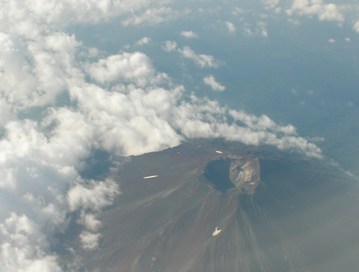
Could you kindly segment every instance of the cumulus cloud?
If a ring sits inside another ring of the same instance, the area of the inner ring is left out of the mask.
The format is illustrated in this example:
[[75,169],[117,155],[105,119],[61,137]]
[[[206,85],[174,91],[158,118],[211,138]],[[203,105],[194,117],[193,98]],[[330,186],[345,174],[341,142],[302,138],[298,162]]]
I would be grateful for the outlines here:
[[197,65],[202,68],[215,68],[219,66],[219,63],[213,56],[205,54],[198,54],[191,49],[190,47],[186,46],[181,49],[178,50],[181,55],[185,58],[191,60]]
[[250,24],[246,22],[243,26],[243,31],[246,36],[251,37],[259,37],[266,38],[269,36],[267,28],[267,23],[264,21],[258,21],[255,26],[251,26]]
[[[45,121],[42,126],[30,121],[11,121],[6,126],[6,135],[0,142],[2,150],[0,162],[1,175],[0,192],[1,201],[0,218],[0,265],[1,271],[17,271],[21,268],[25,271],[60,271],[58,260],[55,253],[51,252],[51,246],[50,241],[55,234],[63,231],[67,228],[68,218],[71,212],[83,211],[87,213],[82,220],[85,227],[90,230],[97,230],[99,226],[96,220],[96,213],[102,208],[110,204],[113,199],[118,193],[118,186],[112,181],[96,182],[83,180],[79,175],[82,160],[89,155],[92,142],[92,129],[82,122],[81,116],[75,113],[68,112],[56,115],[59,122],[49,135],[44,132],[49,124]],[[8,200],[12,206],[8,206]],[[50,116],[51,121],[55,119]]]
[[5,124],[11,120],[13,120],[15,117],[12,110],[10,105],[7,103],[5,99],[1,98],[0,99],[0,110],[1,114],[0,119],[0,127],[4,126]]
[[[203,138],[220,137],[230,140],[234,140],[253,145],[266,144],[274,145],[282,149],[294,149],[314,157],[320,157],[320,151],[316,146],[311,144],[303,138],[296,135],[295,130],[292,126],[280,127],[265,115],[259,118],[240,112],[230,110],[222,107],[213,101],[193,97],[189,100],[183,99],[184,91],[180,86],[170,90],[157,87],[151,87],[147,89],[139,89],[134,86],[130,87],[125,92],[109,92],[97,86],[89,85],[81,89],[77,88],[72,90],[72,96],[75,100],[88,125],[94,128],[98,146],[106,150],[122,155],[137,155],[178,145],[183,139],[199,137]],[[236,120],[231,124],[229,120]]]
[[[95,214],[86,212],[81,212],[80,220],[77,222],[85,226],[86,228],[87,229],[93,232],[97,232],[100,228],[102,224],[101,223],[99,219],[97,218]],[[115,192],[111,192],[112,195]],[[76,199],[75,201],[77,201]]]
[[122,23],[124,26],[135,25],[153,25],[161,23],[173,18],[178,15],[169,7],[159,7],[157,8],[153,8],[144,10],[144,12],[132,16],[124,20]]
[[320,21],[335,21],[339,23],[344,22],[344,15],[340,11],[334,3],[324,4],[322,0],[293,0],[292,4],[290,8],[286,10],[287,14],[291,15],[295,14],[309,16],[317,16]]
[[[280,126],[274,122],[267,116],[256,117],[240,111],[236,111],[221,107],[218,103],[213,101],[192,97],[191,104],[183,104],[179,106],[177,114],[178,118],[175,123],[181,130],[184,135],[189,138],[209,138],[218,137],[233,141],[238,141],[250,145],[257,145],[264,144],[273,145],[282,150],[293,149],[304,153],[309,156],[320,158],[322,153],[319,148],[305,139],[297,135],[294,127],[290,125],[286,126]],[[235,121],[229,123],[229,118]]]
[[119,155],[136,155],[158,150],[177,145],[181,142],[182,138],[169,123],[168,119],[175,114],[171,109],[176,107],[183,90],[180,86],[170,91],[162,88],[156,87],[145,90],[134,87],[129,87],[125,93],[121,92],[109,92],[92,84],[83,89],[76,88],[72,90],[72,97],[78,101],[78,105],[89,123],[95,127],[99,145],[108,151],[115,152]]
[[12,212],[0,225],[0,236],[1,240],[0,249],[0,271],[26,271],[33,272],[37,271],[56,272],[63,271],[59,264],[56,256],[48,253],[49,251],[49,245],[47,242],[46,236],[40,226],[35,223],[25,215],[18,215]]
[[152,66],[149,61],[148,57],[143,54],[144,53],[136,52],[134,54],[126,53],[115,55],[110,56],[105,59],[101,59],[95,63],[88,63],[87,68],[88,72],[93,79],[100,83],[106,83],[121,80],[128,81],[136,81],[140,84],[145,84],[147,80],[148,80],[154,76],[154,70]]
[[96,1],[92,0],[85,2],[81,0],[68,0],[60,2],[53,0],[46,1],[46,3],[38,1],[33,2],[27,1],[15,0],[13,1],[2,1],[0,4],[0,10],[5,11],[0,18],[0,31],[15,33],[22,36],[33,39],[40,36],[50,28],[54,29],[72,24],[82,23],[80,24],[88,23],[93,24],[117,16],[127,16],[130,14],[138,13],[139,15],[126,19],[123,23],[128,24],[157,23],[161,22],[172,13],[171,9],[165,6],[168,0],[114,0],[116,1],[100,0]]
[[181,36],[188,39],[197,38],[198,38],[198,36],[195,32],[191,31],[182,31],[180,34]]
[[82,246],[85,250],[92,250],[97,248],[98,247],[98,243],[101,235],[98,233],[93,233],[86,231],[85,231],[80,234],[80,239]]
[[218,82],[217,81],[213,75],[210,75],[203,78],[203,80],[204,84],[210,87],[212,90],[221,92],[225,90],[226,89],[225,86],[224,86]]
[[268,8],[275,8],[279,5],[280,1],[281,0],[265,0],[264,3],[265,7]]
[[[52,126],[55,119],[50,116],[40,125],[31,121],[14,121],[6,124],[6,135],[0,142],[2,150],[0,163],[1,175],[0,194],[4,200],[11,199],[13,212],[19,218],[31,218],[31,224],[39,229],[38,231],[42,233],[45,246],[47,242],[45,238],[50,237],[58,231],[62,231],[67,226],[67,217],[71,211],[85,209],[89,201],[86,197],[93,196],[91,211],[97,212],[99,208],[109,204],[109,194],[117,194],[117,188],[109,183],[98,182],[96,186],[91,187],[91,194],[83,188],[81,196],[74,193],[79,190],[79,182],[88,183],[80,178],[81,161],[89,155],[92,143],[92,129],[83,123],[81,116],[73,112],[61,112],[57,116],[57,124],[50,134],[45,133],[48,125]],[[14,238],[9,240],[10,246],[16,247],[18,241],[15,235],[10,237]],[[71,188],[69,201],[64,197],[69,187]],[[0,218],[6,219],[6,212],[0,212]],[[18,259],[19,263],[13,263],[20,267],[24,264]],[[7,252],[0,252],[2,260]],[[7,207],[7,203],[1,203],[3,207]],[[26,254],[19,249],[19,254]],[[38,261],[35,255],[33,261]],[[31,248],[32,241],[28,241]],[[22,250],[27,250],[25,246]]]
[[177,43],[173,41],[165,41],[162,45],[162,49],[167,52],[175,51],[177,48]]
[[353,24],[353,30],[358,33],[359,33],[359,20],[357,21]]
[[227,28],[228,32],[228,33],[232,34],[236,33],[236,29],[235,25],[231,22],[230,21],[226,21],[225,24]]
[[83,185],[79,183],[74,186],[68,193],[68,200],[69,206],[72,211],[81,209],[88,210],[98,211],[107,206],[111,204],[114,198],[118,192],[118,188],[117,184],[110,180],[107,180],[103,182],[90,181],[92,182],[87,182]]
[[99,212],[105,207],[111,205],[115,197],[119,194],[119,190],[118,185],[113,181],[108,179],[104,181],[84,181],[79,182],[73,187],[69,191],[67,195],[67,200],[71,211],[80,211],[80,217],[77,222],[86,228],[81,233],[79,237],[82,248],[86,250],[93,250],[97,248],[101,235],[99,231],[102,224],[97,217]]
[[59,32],[55,32],[46,35],[37,41],[30,40],[26,42],[9,34],[0,34],[1,45],[0,62],[0,78],[3,84],[0,87],[0,92],[1,96],[8,104],[12,106],[12,110],[15,111],[32,106],[44,106],[55,102],[56,98],[68,88],[73,82],[82,80],[82,73],[76,68],[74,55],[77,51],[79,45],[74,36]]
[[147,37],[144,37],[140,39],[136,42],[136,45],[141,46],[148,44],[151,42],[151,38]]

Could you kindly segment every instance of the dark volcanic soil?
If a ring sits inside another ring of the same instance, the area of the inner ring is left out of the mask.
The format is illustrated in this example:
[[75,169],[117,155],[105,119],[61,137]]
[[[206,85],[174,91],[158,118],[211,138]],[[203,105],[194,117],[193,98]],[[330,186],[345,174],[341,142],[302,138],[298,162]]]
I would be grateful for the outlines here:
[[[111,208],[101,214],[102,238],[98,251],[83,252],[84,263],[89,271],[136,271],[140,272],[155,271],[175,272],[262,271],[356,271],[350,269],[358,266],[359,240],[357,233],[359,229],[357,206],[358,208],[357,185],[348,177],[337,169],[327,166],[322,162],[304,160],[287,155],[251,150],[241,150],[230,145],[188,144],[161,152],[135,157],[121,170],[118,179],[122,193]],[[237,188],[226,171],[230,165],[229,161],[220,159],[230,154],[243,156],[249,160],[259,157],[261,181],[245,193]],[[143,180],[143,176],[159,175],[155,178]],[[216,227],[221,231],[217,236],[213,235]],[[207,178],[203,174],[207,168]],[[215,152],[221,150],[222,154]]]

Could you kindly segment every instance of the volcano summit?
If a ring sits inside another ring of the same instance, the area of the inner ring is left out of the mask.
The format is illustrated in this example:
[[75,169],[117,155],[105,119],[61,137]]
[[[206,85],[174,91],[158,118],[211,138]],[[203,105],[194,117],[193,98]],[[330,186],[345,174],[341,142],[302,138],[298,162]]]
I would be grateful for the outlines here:
[[205,177],[214,184],[217,189],[223,192],[229,189],[234,188],[238,191],[252,195],[255,193],[255,190],[258,185],[260,181],[260,163],[258,158],[247,158],[236,155],[229,155],[226,157],[222,157],[218,160],[212,161],[208,163],[204,171]]
[[[117,178],[122,192],[112,207],[101,214],[102,230],[102,238],[98,249],[92,252],[82,251],[82,258],[89,271],[122,271],[127,272],[160,271],[207,272],[230,271],[337,271],[344,264],[354,264],[356,260],[355,254],[340,254],[344,249],[354,245],[357,236],[344,235],[345,232],[354,234],[359,225],[353,221],[350,215],[355,213],[354,207],[358,204],[352,189],[356,186],[351,178],[339,170],[320,161],[302,158],[269,150],[258,150],[236,146],[226,143],[199,143],[183,144],[183,145],[163,151],[135,157],[121,169]],[[341,214],[340,220],[333,220],[332,213]]]

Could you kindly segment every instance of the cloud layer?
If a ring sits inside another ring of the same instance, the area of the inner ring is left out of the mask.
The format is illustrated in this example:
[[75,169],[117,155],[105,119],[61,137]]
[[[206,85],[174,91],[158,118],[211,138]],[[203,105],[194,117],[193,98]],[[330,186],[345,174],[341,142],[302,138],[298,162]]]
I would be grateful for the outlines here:
[[[117,1],[83,1],[77,0],[55,1],[0,1],[0,109],[2,113],[0,120],[1,135],[0,146],[0,271],[69,271],[72,264],[65,264],[56,251],[58,244],[55,237],[66,232],[70,226],[76,225],[80,230],[77,238],[85,250],[95,250],[101,238],[101,223],[97,216],[102,209],[110,205],[121,192],[112,174],[100,180],[87,179],[81,174],[94,149],[105,151],[113,157],[120,156],[138,155],[175,146],[188,139],[199,138],[220,138],[252,145],[271,145],[283,150],[294,150],[312,157],[321,157],[320,149],[297,134],[293,125],[280,126],[265,115],[257,117],[244,112],[223,107],[214,101],[188,94],[183,86],[173,83],[169,76],[157,70],[148,55],[136,51],[107,54],[95,48],[89,48],[67,30],[68,25],[93,24],[119,16],[123,25],[137,25],[161,23],[172,16],[172,9],[167,6],[168,1],[133,0]],[[166,51],[175,51],[201,68],[216,68],[220,63],[211,55],[195,53],[188,45],[178,49],[176,43],[167,41],[163,46]],[[218,91],[223,91],[225,87],[216,81],[212,75],[203,79],[205,84]]]

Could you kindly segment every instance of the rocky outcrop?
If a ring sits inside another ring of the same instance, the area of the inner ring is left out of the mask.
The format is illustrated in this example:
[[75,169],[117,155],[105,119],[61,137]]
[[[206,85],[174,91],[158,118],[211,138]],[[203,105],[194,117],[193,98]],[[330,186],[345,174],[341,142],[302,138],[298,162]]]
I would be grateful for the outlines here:
[[255,193],[255,190],[258,185],[260,181],[260,164],[258,158],[243,158],[238,156],[230,158],[231,160],[229,167],[229,178],[236,188],[240,189],[242,193],[243,192],[252,195]]
[[229,156],[222,157],[218,160],[210,161],[207,165],[204,172],[207,179],[212,182],[216,189],[223,192],[230,190],[232,191],[233,189],[241,193],[252,195],[255,193],[255,190],[258,185],[260,181],[260,163],[258,158],[249,157],[244,157],[236,155],[227,155]]

